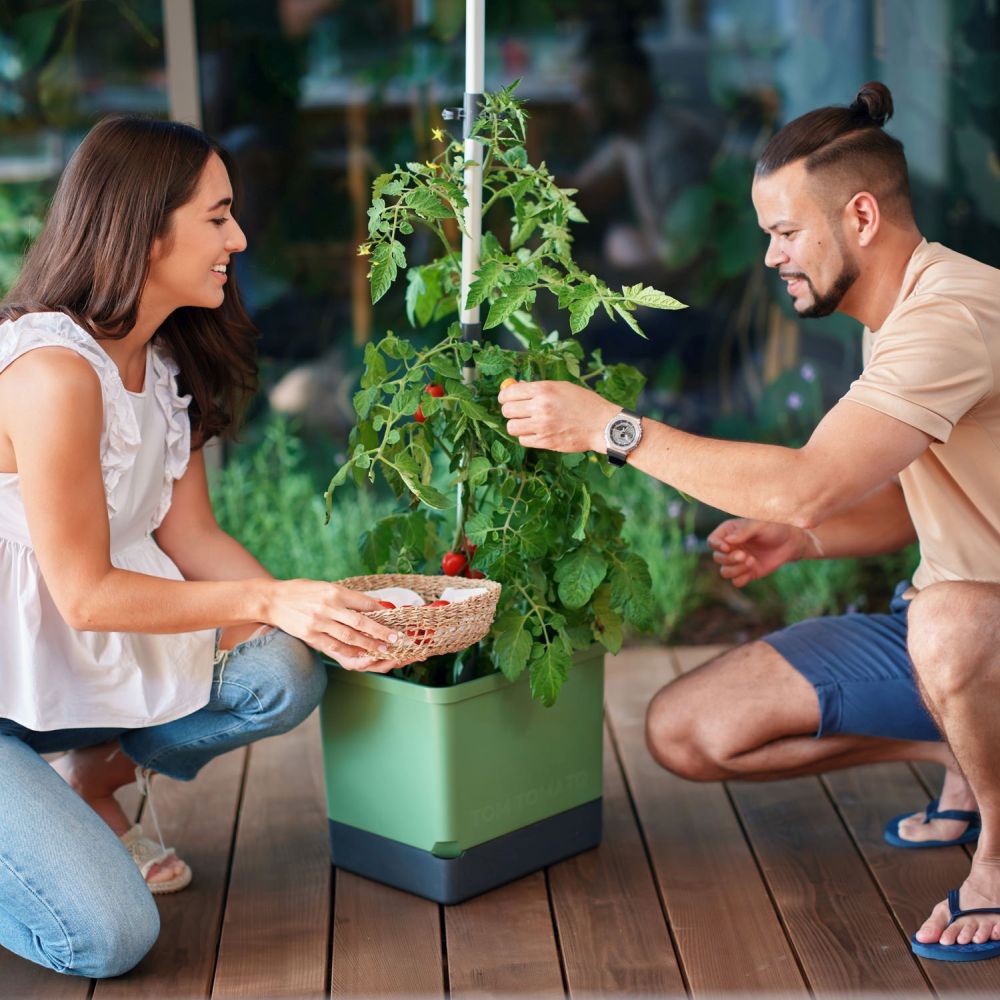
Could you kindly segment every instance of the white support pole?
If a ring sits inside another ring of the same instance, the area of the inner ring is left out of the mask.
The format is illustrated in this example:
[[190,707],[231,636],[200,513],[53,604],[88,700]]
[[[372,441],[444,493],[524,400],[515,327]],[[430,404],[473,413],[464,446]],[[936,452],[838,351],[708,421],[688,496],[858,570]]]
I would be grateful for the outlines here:
[[194,9],[193,0],[162,0],[169,117],[174,120],[201,127],[202,120]]
[[466,162],[475,163],[464,170],[464,192],[468,205],[464,213],[465,233],[462,240],[462,259],[460,311],[460,321],[467,336],[478,336],[480,317],[479,307],[469,310],[464,308],[470,286],[474,279],[474,273],[480,266],[483,146],[470,136],[478,113],[478,96],[484,92],[484,58],[485,24],[484,0],[466,0],[466,60],[464,118],[464,154]]

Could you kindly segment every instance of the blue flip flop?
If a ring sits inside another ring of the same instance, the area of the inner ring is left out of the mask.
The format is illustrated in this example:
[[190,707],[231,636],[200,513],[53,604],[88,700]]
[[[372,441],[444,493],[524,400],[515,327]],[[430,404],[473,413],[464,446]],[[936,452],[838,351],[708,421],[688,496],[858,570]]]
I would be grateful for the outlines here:
[[[1000,941],[991,940],[981,943],[943,945],[937,942],[927,944],[918,942],[915,935],[911,939],[911,951],[920,957],[935,960],[959,962],[966,962],[984,960],[1000,956]],[[949,925],[959,918],[967,915],[991,913],[1000,915],[1000,907],[974,908],[962,911],[959,905],[959,888],[949,891],[948,900],[950,914]]]
[[902,814],[891,819],[884,828],[884,840],[892,846],[909,849],[954,846],[977,841],[981,831],[981,817],[978,811],[952,810],[938,811],[939,799],[934,799],[926,806],[924,824],[936,819],[945,819],[968,822],[968,827],[959,837],[944,840],[915,841],[902,838],[899,834],[899,825],[902,820],[908,818],[912,813]]

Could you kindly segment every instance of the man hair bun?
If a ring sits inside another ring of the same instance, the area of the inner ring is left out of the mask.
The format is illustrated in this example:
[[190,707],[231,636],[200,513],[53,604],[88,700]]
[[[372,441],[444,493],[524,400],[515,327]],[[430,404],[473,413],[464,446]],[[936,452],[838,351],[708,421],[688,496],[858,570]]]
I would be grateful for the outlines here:
[[863,117],[876,126],[882,127],[893,114],[893,104],[890,91],[884,84],[878,81],[873,81],[867,83],[860,88],[854,101],[850,106],[850,110],[859,116]]

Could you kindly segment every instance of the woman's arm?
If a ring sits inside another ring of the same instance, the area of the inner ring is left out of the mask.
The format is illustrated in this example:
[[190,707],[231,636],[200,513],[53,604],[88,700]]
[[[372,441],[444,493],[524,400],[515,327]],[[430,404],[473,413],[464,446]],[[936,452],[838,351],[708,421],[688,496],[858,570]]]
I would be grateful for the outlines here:
[[272,578],[270,574],[246,548],[220,528],[211,507],[203,450],[192,451],[186,474],[174,483],[171,505],[162,523],[155,533],[158,545],[178,567],[186,580],[227,580]]
[[242,562],[247,575],[236,581],[174,581],[118,569],[110,563],[110,535],[100,463],[100,438],[104,409],[99,381],[89,363],[71,351],[55,348],[33,350],[10,365],[0,377],[0,431],[12,442],[32,543],[44,578],[57,608],[71,627],[82,630],[174,633],[256,622],[275,625],[349,666],[361,649],[379,653],[394,637],[388,629],[360,613],[379,608],[375,600],[332,583],[301,580],[279,581],[251,573],[251,565]]

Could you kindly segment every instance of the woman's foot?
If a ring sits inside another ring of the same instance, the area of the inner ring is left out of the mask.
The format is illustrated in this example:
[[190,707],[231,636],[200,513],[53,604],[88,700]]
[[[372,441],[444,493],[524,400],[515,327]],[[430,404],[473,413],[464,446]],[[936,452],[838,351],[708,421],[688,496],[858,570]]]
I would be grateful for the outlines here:
[[[135,781],[135,764],[119,749],[118,740],[107,743],[73,751],[54,761],[51,765],[79,796],[102,818],[119,838],[129,831],[133,825],[128,819],[113,794],[120,788]],[[146,874],[146,881],[151,884],[167,883],[182,875],[187,865],[176,856],[171,855],[163,861],[152,866]]]
[[[897,832],[901,839],[915,843],[930,841],[950,841],[961,837],[970,826],[966,820],[942,819],[933,819],[926,823],[926,811],[921,811],[899,821]],[[972,811],[978,810],[977,803],[970,787],[959,771],[948,768],[945,773],[945,778],[937,808],[938,812],[953,810]]]

